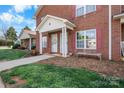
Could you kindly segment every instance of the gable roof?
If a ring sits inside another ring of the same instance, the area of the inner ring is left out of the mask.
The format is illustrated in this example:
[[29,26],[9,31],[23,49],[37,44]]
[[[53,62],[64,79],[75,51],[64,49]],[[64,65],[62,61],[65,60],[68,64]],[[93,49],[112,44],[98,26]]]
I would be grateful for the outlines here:
[[36,34],[36,32],[35,31],[27,30],[22,30],[19,36],[20,39],[21,35],[23,35],[23,33],[25,33],[30,36],[35,38]]
[[48,18],[51,18],[62,21],[63,23],[67,25],[72,27],[76,27],[76,25],[69,21],[69,20],[55,16],[50,15],[46,15],[41,22],[37,27],[36,30],[40,30],[38,29],[46,22]]
[[34,31],[28,30],[24,30],[22,31],[31,35],[36,35],[36,32]]

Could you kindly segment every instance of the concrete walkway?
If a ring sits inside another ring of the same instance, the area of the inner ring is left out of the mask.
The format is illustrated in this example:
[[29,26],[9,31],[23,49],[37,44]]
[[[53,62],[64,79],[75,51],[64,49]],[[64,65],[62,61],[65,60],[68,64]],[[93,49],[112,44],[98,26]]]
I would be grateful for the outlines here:
[[4,62],[0,62],[0,71],[7,70],[7,69],[11,69],[11,68],[23,65],[37,62],[38,61],[50,58],[55,57],[52,55],[39,55],[41,56],[37,56],[26,58],[15,60]]
[[0,88],[5,88],[4,84],[0,76]]

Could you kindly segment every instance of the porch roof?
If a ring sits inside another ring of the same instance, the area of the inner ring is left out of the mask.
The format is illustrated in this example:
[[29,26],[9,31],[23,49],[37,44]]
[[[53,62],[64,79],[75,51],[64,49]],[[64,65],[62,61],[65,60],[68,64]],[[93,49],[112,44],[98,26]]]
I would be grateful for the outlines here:
[[124,13],[119,13],[121,14],[114,15],[113,18],[116,19],[124,18]]
[[[62,23],[68,28],[72,30],[73,30],[74,26],[75,27],[77,26],[68,20],[63,18],[62,18],[50,15],[46,15],[41,22],[37,27],[37,28],[35,29],[39,31],[41,27],[42,27],[45,22],[48,22],[46,21],[50,18],[54,20],[54,21],[58,21],[60,22],[56,23],[56,24],[60,24],[58,23],[61,22]],[[51,21],[51,23],[52,23],[52,22]]]
[[36,32],[34,31],[26,30],[22,30],[22,31],[19,36],[19,39],[24,39],[35,38],[36,34]]
[[120,23],[124,23],[124,13],[119,13],[121,14],[114,15],[113,18],[116,19],[120,19]]

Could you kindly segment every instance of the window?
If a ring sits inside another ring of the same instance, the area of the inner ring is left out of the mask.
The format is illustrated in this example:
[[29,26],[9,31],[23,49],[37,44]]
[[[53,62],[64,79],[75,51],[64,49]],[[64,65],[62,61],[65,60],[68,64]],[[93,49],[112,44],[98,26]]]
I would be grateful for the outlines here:
[[77,39],[76,44],[77,46],[75,47],[79,48],[92,49],[96,49],[96,29],[91,29],[89,30],[81,31],[77,32],[77,36],[76,34],[77,38],[76,36]]
[[86,13],[88,13],[96,11],[96,6],[94,5],[86,5]]
[[77,5],[76,8],[76,16],[80,16],[88,13],[96,11],[96,5]]
[[46,48],[47,46],[47,36],[43,36],[42,39],[42,48]]
[[84,6],[77,6],[76,9],[76,16],[79,16],[84,15],[85,11],[84,13]]

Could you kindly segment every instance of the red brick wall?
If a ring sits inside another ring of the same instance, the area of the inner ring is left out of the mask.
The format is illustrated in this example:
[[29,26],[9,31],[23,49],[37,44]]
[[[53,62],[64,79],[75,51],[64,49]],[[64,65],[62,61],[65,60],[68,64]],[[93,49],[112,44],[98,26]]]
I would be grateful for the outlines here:
[[[121,55],[120,48],[121,34],[121,28],[120,19],[116,20],[113,19],[112,22],[112,59],[118,61],[120,60]],[[118,14],[122,11],[120,11],[120,6],[118,5],[113,5],[112,8],[112,15]]]
[[124,12],[124,5],[122,5],[121,8],[121,12]]
[[[85,16],[75,17],[74,22],[76,25],[77,26],[75,30],[76,31],[91,29],[96,29],[97,43],[97,49],[95,50],[86,50],[89,51],[95,52],[93,51],[99,52],[103,54],[103,58],[109,59],[108,58],[108,6],[100,6],[100,5],[96,7],[96,12],[93,12],[86,15]],[[82,50],[78,50],[76,51],[80,51]]]
[[[72,22],[76,25],[76,28],[72,31],[68,31],[69,38],[68,42],[69,46],[68,45],[69,52],[73,52],[74,53],[76,51],[84,51],[82,50],[76,49],[76,37],[75,39],[76,31],[91,29],[96,29],[97,39],[97,49],[95,51],[98,52],[102,53],[103,57],[103,58],[108,59],[109,55],[109,24],[108,19],[109,21],[108,17],[109,19],[108,11],[109,13],[108,5],[97,5],[96,10],[96,12],[94,12],[87,14],[83,16],[77,17],[75,17],[75,6],[73,5],[69,6],[69,5],[58,5],[52,6],[54,5],[50,5],[48,6],[44,6],[41,10],[39,14],[37,15],[36,20],[37,26],[41,21],[41,17],[48,14],[60,17],[65,18]],[[119,20],[116,20],[116,21],[112,19],[112,40],[112,58],[115,60],[119,60],[120,58],[120,25]],[[112,15],[113,15],[117,14],[121,12],[120,10],[120,6],[112,6]],[[51,48],[50,43],[49,41],[48,47]],[[50,40],[50,35],[48,35],[49,37],[48,39]],[[48,49],[48,50],[50,54],[50,49]],[[89,51],[93,51],[95,50],[87,50]]]
[[41,17],[47,15],[47,14],[50,15],[56,16],[64,18],[71,20],[73,20],[73,19],[75,15],[74,16],[75,12],[74,14],[75,8],[74,7],[76,6],[70,5],[72,6],[66,5],[48,5],[47,7],[47,5],[43,7],[39,13],[36,18],[37,22],[36,23],[38,27],[38,25],[41,21]]

